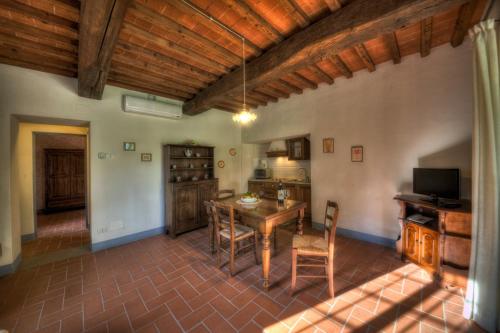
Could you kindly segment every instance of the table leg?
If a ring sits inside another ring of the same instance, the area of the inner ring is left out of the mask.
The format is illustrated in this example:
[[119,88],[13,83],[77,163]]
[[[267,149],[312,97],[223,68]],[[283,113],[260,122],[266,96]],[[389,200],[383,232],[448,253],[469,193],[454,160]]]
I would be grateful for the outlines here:
[[271,256],[270,243],[270,234],[266,233],[264,233],[262,239],[262,265],[263,283],[263,287],[267,290],[269,286],[269,282],[270,260]]
[[304,208],[303,208],[299,210],[299,213],[297,225],[297,234],[299,235],[303,235],[303,223],[304,215],[305,211]]

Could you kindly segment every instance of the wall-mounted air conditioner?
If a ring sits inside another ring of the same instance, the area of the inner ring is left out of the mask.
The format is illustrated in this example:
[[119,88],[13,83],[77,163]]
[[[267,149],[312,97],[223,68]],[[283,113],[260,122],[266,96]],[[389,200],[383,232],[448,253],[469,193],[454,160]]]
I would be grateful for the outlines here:
[[133,96],[123,95],[123,111],[126,112],[145,115],[174,119],[180,119],[182,116],[182,106],[173,103],[169,103],[164,101],[158,101],[154,99],[149,99]]

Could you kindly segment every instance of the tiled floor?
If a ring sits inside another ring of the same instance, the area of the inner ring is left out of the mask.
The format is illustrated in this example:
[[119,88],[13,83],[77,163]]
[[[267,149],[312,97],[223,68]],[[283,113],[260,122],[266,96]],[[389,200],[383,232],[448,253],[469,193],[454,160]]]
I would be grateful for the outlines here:
[[421,270],[411,264],[403,264],[395,255],[393,250],[359,241],[338,237],[336,248],[336,299],[327,298],[326,281],[318,280],[309,285],[299,284],[299,289],[293,297],[289,296],[290,266],[289,235],[283,230],[279,236],[281,249],[272,259],[272,288],[268,293],[260,289],[260,267],[255,265],[251,254],[239,261],[240,274],[230,279],[214,265],[214,258],[208,254],[207,230],[203,229],[180,236],[174,240],[162,235],[105,251],[90,253],[74,258],[25,270],[0,280],[0,327],[16,332],[189,332],[340,332],[364,332],[368,331],[401,332],[459,332],[468,330],[468,322],[461,318],[463,302],[461,291],[450,291],[436,287]]
[[85,210],[75,210],[64,212],[38,215],[37,228],[37,239],[24,243],[22,247],[22,252],[23,258],[27,258],[58,251],[70,248],[81,247],[88,245],[90,241],[90,235],[85,223]]

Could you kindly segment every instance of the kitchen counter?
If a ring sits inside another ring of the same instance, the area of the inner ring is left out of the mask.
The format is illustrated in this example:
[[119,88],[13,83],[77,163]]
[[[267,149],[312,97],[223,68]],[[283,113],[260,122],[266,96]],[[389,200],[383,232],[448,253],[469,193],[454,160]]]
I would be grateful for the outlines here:
[[[311,185],[311,183],[309,182],[297,180],[288,180],[282,179],[281,182],[286,185],[286,184],[303,185]],[[258,179],[252,178],[254,179],[250,179],[249,182],[257,182],[270,183],[274,183],[278,184],[280,180],[278,179]]]

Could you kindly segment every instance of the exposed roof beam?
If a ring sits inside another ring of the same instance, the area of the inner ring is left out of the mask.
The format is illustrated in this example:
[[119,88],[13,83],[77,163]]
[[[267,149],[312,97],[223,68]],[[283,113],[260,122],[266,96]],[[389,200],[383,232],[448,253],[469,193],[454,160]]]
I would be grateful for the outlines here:
[[31,60],[23,58],[17,57],[14,59],[0,55],[0,63],[8,64],[9,65],[22,67],[39,71],[46,72],[69,77],[76,77],[76,69],[72,70],[67,70],[54,67],[48,64],[40,64],[40,59],[33,59]]
[[461,45],[466,35],[469,28],[470,28],[473,15],[478,4],[478,0],[473,0],[461,6],[458,17],[456,22],[455,27],[451,40],[451,45],[454,47]]
[[7,10],[16,12],[20,14],[30,16],[35,18],[45,23],[52,24],[62,28],[71,30],[76,31],[78,30],[78,23],[42,10],[13,0],[3,0],[0,2],[0,6],[7,9]]
[[420,53],[422,57],[426,57],[430,54],[432,38],[432,17],[427,17],[420,22],[421,31],[420,40]]
[[302,92],[303,92],[301,88],[294,85],[282,79],[278,79],[280,80],[274,81],[276,84],[281,86],[290,91],[297,94],[302,94]]
[[334,82],[334,78],[329,75],[318,66],[317,64],[313,64],[312,66],[308,67],[315,75],[319,77],[322,82],[325,82],[329,84],[333,84]]
[[278,0],[277,2],[289,12],[294,21],[298,23],[301,28],[305,28],[306,27],[311,23],[309,18],[302,9],[295,1],[296,0]]
[[[282,77],[287,74],[319,62],[345,49],[367,41],[376,37],[381,34],[388,33],[464,3],[467,0],[377,0],[355,0],[337,11],[322,19],[275,46],[261,56],[250,61],[246,67],[247,71],[246,85],[250,90],[268,82]],[[195,114],[205,111],[218,99],[229,92],[242,89],[242,69],[240,68],[223,77],[215,83],[197,94],[195,98],[185,103],[183,107],[184,112],[188,114]]]
[[81,4],[80,17],[78,73],[78,94],[81,96],[96,99],[101,99],[111,62],[112,55],[115,47],[125,14],[127,8],[131,0],[82,0]]
[[263,98],[269,101],[273,102],[277,102],[278,100],[279,99],[275,97],[255,90],[249,92],[250,95],[258,96],[259,98]]
[[354,46],[354,48],[356,52],[361,59],[363,63],[370,73],[376,70],[376,66],[364,45],[361,43],[359,44]]
[[307,88],[316,89],[317,89],[318,86],[316,82],[313,81],[306,78],[300,74],[298,73],[290,73],[289,76]]
[[325,3],[332,12],[337,10],[341,8],[342,6],[342,4],[340,0],[324,0]]
[[[280,43],[283,39],[282,34],[267,21],[263,18],[256,12],[243,0],[229,0],[225,2],[231,8],[236,11],[239,15],[245,18],[255,29],[264,33],[268,39],[276,43]],[[255,23],[251,24],[253,20]],[[251,18],[247,18],[248,15]]]
[[153,19],[153,22],[160,28],[164,27],[178,33],[184,38],[188,38],[197,42],[203,45],[207,45],[211,49],[215,51],[232,63],[237,64],[241,64],[241,52],[237,55],[213,41],[198,34],[189,29],[188,29],[167,17],[143,5],[134,3],[129,6],[133,9],[133,13],[140,17]]
[[347,78],[351,78],[353,77],[353,73],[341,58],[339,55],[333,55],[330,59],[332,62],[341,73]]
[[393,32],[385,35],[385,40],[387,45],[390,50],[391,56],[393,60],[394,64],[399,64],[401,61],[401,57],[400,50],[398,44],[397,38],[395,32]]

